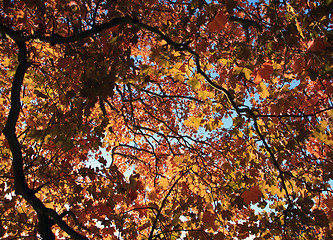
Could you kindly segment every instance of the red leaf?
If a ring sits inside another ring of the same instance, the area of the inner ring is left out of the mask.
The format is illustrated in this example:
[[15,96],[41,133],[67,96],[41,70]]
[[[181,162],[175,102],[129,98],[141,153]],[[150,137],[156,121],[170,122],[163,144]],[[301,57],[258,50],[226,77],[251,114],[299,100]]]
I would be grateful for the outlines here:
[[329,45],[322,37],[317,37],[316,39],[309,42],[308,45],[308,49],[306,51],[307,53],[312,52],[317,52],[325,50]]
[[245,204],[250,204],[252,202],[253,204],[258,202],[262,194],[258,186],[252,186],[251,188],[242,193],[241,197],[243,198]]
[[185,64],[182,64],[180,68],[180,71],[184,73],[186,71],[185,66]]
[[291,64],[291,68],[293,69],[295,74],[297,74],[302,73],[305,67],[305,61],[304,57],[301,57],[297,56],[293,58],[293,63]]
[[[273,70],[274,70],[271,62],[265,62],[261,67],[258,72],[259,75],[262,79],[269,80],[270,77],[273,72]],[[257,74],[257,76],[256,79],[258,76]]]
[[224,28],[226,23],[227,23],[228,19],[226,15],[223,11],[219,11],[215,17],[207,26],[209,31],[212,32],[216,32],[220,31]]
[[207,211],[203,213],[203,220],[202,218],[203,222],[204,222],[208,223],[215,220],[215,215],[210,212]]
[[139,204],[135,204],[134,208],[135,207],[136,209],[135,210],[139,212],[139,216],[140,218],[148,216],[147,215],[147,208],[144,206]]
[[138,196],[138,193],[134,190],[130,189],[128,193],[128,195],[130,199],[130,201],[134,201]]
[[208,224],[209,224],[209,226],[213,228],[214,232],[215,231],[217,230],[217,226],[215,224],[216,215],[214,213],[207,211],[203,213],[203,217],[202,221]]
[[333,209],[333,198],[328,198],[324,200],[323,201],[327,207]]

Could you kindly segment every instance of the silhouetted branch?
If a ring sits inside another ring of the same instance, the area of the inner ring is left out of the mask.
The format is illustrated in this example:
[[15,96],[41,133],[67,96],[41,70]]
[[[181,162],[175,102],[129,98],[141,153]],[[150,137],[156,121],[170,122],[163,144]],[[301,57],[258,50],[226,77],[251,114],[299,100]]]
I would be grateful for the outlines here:
[[[27,50],[25,42],[21,41],[17,32],[13,31],[8,31],[7,33],[16,43],[18,47],[18,58],[19,62],[13,80],[11,91],[11,104],[9,113],[3,132],[7,140],[11,150],[13,158],[12,164],[14,175],[14,187],[16,194],[20,195],[33,207],[37,214],[39,221],[38,230],[42,238],[48,240],[56,239],[51,229],[54,224],[55,223],[74,239],[84,240],[88,239],[81,235],[74,230],[63,221],[56,211],[52,209],[46,208],[40,199],[36,197],[34,190],[29,188],[25,179],[23,164],[23,159],[21,147],[16,134],[16,124],[21,110],[20,95],[24,77],[25,74],[30,65],[27,59]],[[0,26],[0,32],[4,29]]]
[[181,176],[178,177],[169,190],[167,194],[164,198],[160,207],[157,213],[151,230],[149,235],[148,240],[152,240],[154,236],[153,234],[157,224],[157,222],[165,204],[167,199],[170,195],[173,190],[173,189],[181,178],[187,174],[191,169],[186,170],[188,171],[182,172]]

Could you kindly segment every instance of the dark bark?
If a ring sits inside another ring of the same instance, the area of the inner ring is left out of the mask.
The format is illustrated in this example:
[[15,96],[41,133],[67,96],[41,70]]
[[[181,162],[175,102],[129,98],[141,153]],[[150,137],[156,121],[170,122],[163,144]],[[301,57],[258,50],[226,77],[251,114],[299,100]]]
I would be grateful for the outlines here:
[[[38,215],[39,223],[38,231],[44,240],[56,239],[51,229],[54,224],[55,223],[74,239],[84,240],[88,239],[81,235],[74,230],[64,221],[55,210],[46,208],[39,198],[36,197],[34,190],[29,188],[25,179],[23,164],[23,159],[21,147],[16,134],[16,126],[19,116],[21,108],[20,97],[24,76],[30,65],[27,59],[28,54],[25,42],[20,40],[20,36],[16,31],[11,30],[9,35],[16,43],[18,47],[18,58],[19,62],[13,80],[11,92],[11,105],[9,114],[3,132],[9,144],[13,158],[12,162],[14,177],[14,188],[17,195],[21,195],[34,209]],[[0,30],[4,30],[1,27]]]

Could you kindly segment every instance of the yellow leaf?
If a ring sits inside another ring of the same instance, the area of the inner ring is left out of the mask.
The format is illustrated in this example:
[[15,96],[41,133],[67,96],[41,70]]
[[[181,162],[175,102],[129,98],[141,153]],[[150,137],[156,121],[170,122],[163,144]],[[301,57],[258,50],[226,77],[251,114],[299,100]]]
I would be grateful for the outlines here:
[[11,77],[15,75],[16,71],[14,70],[8,70],[7,72],[6,70],[6,75],[9,77]]
[[214,98],[215,96],[213,92],[205,91],[200,91],[198,94],[199,98],[200,98],[204,100],[206,100],[208,98]]
[[188,80],[188,84],[192,87],[193,90],[197,89],[201,87],[201,85],[198,79],[196,78],[191,78]]
[[281,90],[281,92],[285,92],[289,90],[290,85],[288,84],[287,84],[283,86]]
[[109,44],[113,44],[116,43],[117,39],[118,41],[118,36],[114,37],[112,37],[108,42]]
[[272,63],[273,69],[278,70],[282,68],[281,64],[279,64],[274,61],[273,60],[273,65]]
[[163,188],[167,188],[169,185],[168,179],[163,177],[163,179],[162,177],[159,181],[161,187]]
[[158,43],[162,46],[167,45],[167,42],[164,40],[162,40]]
[[5,57],[3,61],[2,60],[2,65],[5,67],[9,67],[11,64],[11,60],[10,59]]
[[192,168],[192,171],[195,172],[199,172],[199,167],[196,165],[195,164]]
[[252,70],[251,70],[247,68],[243,68],[242,72],[243,72],[246,79],[249,80],[251,76]]
[[182,163],[183,161],[183,159],[181,157],[177,156],[174,157],[174,162],[178,165]]
[[150,74],[152,69],[151,70],[151,66],[147,65],[143,65],[145,64],[141,65],[141,72],[144,74],[148,74],[146,75]]
[[234,139],[241,138],[243,137],[243,133],[237,129],[235,129],[233,136]]
[[287,11],[291,13],[295,14],[294,8],[288,3],[287,4]]
[[234,74],[239,75],[241,73],[243,73],[246,79],[249,80],[251,76],[252,70],[248,69],[249,68],[239,67],[234,67]]
[[315,138],[316,138],[322,142],[328,145],[332,146],[333,144],[333,140],[331,138],[329,131],[327,129],[328,123],[325,121],[321,121],[312,132]]
[[221,65],[226,65],[230,63],[230,60],[222,58],[223,59],[218,59],[217,62],[223,64]]
[[181,53],[177,51],[172,51],[171,54],[176,57],[181,56]]
[[304,35],[302,30],[300,26],[298,21],[295,19],[296,25],[296,27],[301,37],[304,39]]
[[265,124],[263,120],[262,119],[258,119],[260,120],[257,120],[257,124],[260,126],[264,126]]
[[222,121],[217,119],[211,118],[205,125],[206,130],[211,131],[216,129],[217,128],[221,127],[223,124],[223,122]]
[[164,59],[160,60],[159,64],[161,67],[168,68],[171,66],[169,61],[167,59]]
[[200,125],[202,118],[198,117],[200,118],[194,117],[190,117],[189,119],[184,121],[184,123],[186,126],[198,128],[200,127]]
[[265,83],[263,82],[261,82],[258,87],[259,93],[262,98],[267,98],[269,96],[269,92],[268,91]]
[[236,74],[236,75],[240,74],[243,68],[241,67],[236,66],[235,68],[234,66],[234,74]]

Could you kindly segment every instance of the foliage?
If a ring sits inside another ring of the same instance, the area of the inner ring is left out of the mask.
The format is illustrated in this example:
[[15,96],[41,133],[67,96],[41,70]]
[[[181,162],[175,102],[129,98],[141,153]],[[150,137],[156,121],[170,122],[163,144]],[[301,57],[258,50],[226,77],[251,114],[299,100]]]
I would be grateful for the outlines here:
[[260,239],[331,239],[333,235],[333,194],[332,190],[333,168],[332,102],[333,94],[333,44],[332,19],[333,1],[278,0],[252,2],[233,0],[206,1],[202,0],[151,0],[147,1],[135,0],[46,0],[2,0],[0,18],[1,55],[0,96],[1,161],[0,170],[0,238],[5,239],[65,239],[244,239],[250,235]]

